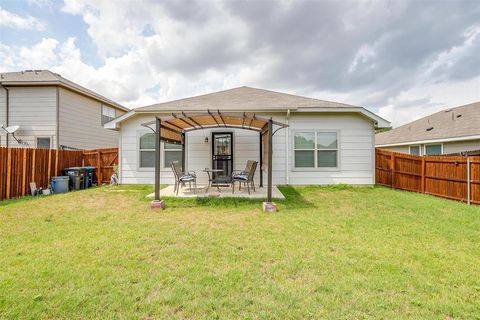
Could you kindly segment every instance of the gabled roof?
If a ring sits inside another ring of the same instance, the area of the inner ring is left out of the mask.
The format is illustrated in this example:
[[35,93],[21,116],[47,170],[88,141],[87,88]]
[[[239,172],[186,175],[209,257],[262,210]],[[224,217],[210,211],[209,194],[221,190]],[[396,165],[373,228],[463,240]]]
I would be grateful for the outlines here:
[[362,107],[294,95],[244,86],[208,94],[181,99],[137,108],[107,124],[106,127],[111,128],[115,128],[118,123],[138,113],[165,113],[216,110],[234,112],[246,112],[250,113],[261,112],[285,112],[288,110],[299,112],[355,112],[360,113],[371,119],[381,127],[389,127],[389,122]]
[[383,133],[376,134],[375,142],[377,146],[383,146],[409,144],[419,142],[423,143],[426,141],[439,141],[447,139],[455,139],[460,140],[464,138],[480,138],[480,101],[475,103],[448,109],[441,111],[420,119]]
[[48,70],[27,70],[27,71],[3,73],[0,74],[0,84],[6,86],[35,86],[58,85],[90,97],[104,103],[124,111],[128,111],[129,109],[93,91],[62,77],[61,75],[54,73]]
[[134,109],[137,111],[152,111],[173,110],[196,111],[205,111],[207,107],[211,109],[218,109],[226,111],[239,110],[249,111],[264,110],[282,110],[313,107],[356,107],[351,105],[305,97],[250,87],[243,86],[235,88],[197,96],[161,103],[151,105]]

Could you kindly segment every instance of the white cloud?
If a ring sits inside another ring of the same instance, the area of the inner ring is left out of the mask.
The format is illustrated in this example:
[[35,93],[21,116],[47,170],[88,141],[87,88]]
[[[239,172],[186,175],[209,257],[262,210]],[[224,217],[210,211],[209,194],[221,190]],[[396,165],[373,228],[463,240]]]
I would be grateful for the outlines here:
[[0,6],[0,26],[23,29],[27,29],[41,31],[45,30],[45,24],[39,20],[31,16],[22,16],[15,14],[3,9]]
[[240,2],[194,1],[136,2],[134,6],[125,1],[91,0],[64,0],[62,12],[79,16],[87,26],[87,32],[102,64],[96,68],[82,60],[82,48],[77,47],[74,37],[61,42],[47,37],[30,48],[0,44],[1,68],[10,70],[33,69],[51,69],[74,81],[128,106],[138,106],[245,85],[261,87],[368,107],[398,125],[442,108],[459,105],[479,99],[479,79],[471,63],[480,56],[478,28],[469,25],[467,13],[459,19],[455,3],[445,3],[446,9],[428,5],[423,15],[414,2],[393,3],[364,1],[356,3],[278,2],[259,2],[247,4]]

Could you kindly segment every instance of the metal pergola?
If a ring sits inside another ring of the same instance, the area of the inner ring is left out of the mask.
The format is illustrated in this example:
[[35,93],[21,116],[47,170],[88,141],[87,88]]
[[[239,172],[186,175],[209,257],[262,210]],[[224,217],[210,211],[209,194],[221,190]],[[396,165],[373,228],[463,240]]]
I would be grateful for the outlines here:
[[[162,118],[156,116],[154,120],[141,125],[150,128],[155,134],[155,200],[160,202],[160,168],[161,158],[160,141],[182,145],[182,167],[185,171],[185,135],[190,131],[220,127],[223,128],[232,128],[250,130],[259,132],[260,152],[260,186],[263,187],[263,154],[265,150],[264,144],[266,139],[268,153],[267,157],[268,171],[267,201],[272,203],[272,174],[273,136],[279,130],[288,127],[288,125],[275,121],[271,118],[264,118],[244,113],[223,113],[225,112],[207,110],[207,112],[195,113],[172,113],[171,116]],[[275,130],[273,126],[278,126]],[[155,124],[154,128],[150,127]]]

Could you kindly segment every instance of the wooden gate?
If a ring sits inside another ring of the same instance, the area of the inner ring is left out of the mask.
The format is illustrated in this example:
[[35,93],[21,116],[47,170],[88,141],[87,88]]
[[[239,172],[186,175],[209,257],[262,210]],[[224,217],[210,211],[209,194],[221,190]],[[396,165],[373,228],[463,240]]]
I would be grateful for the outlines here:
[[110,178],[114,171],[114,166],[118,165],[118,148],[110,148],[108,149],[103,149],[87,150],[83,151],[83,166],[92,166],[96,167],[95,172],[95,181],[102,183],[110,183]]

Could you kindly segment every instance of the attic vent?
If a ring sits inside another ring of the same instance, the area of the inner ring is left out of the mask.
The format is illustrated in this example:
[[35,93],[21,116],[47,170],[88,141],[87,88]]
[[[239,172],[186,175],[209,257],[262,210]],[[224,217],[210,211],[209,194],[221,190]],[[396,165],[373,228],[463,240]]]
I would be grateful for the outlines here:
[[434,127],[430,127],[426,129],[426,131],[430,131],[434,129]]
[[455,118],[458,118],[463,117],[461,116],[463,115],[459,114],[455,116],[457,117]]

